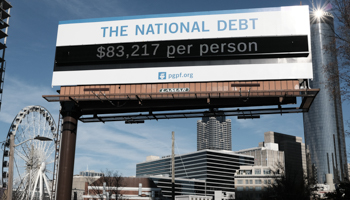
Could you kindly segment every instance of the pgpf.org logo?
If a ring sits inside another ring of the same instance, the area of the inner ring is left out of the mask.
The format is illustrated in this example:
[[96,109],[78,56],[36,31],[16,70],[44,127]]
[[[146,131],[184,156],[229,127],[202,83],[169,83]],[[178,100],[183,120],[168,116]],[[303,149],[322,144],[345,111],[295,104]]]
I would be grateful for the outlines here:
[[165,80],[166,78],[166,72],[159,72],[158,75],[158,79],[161,80]]

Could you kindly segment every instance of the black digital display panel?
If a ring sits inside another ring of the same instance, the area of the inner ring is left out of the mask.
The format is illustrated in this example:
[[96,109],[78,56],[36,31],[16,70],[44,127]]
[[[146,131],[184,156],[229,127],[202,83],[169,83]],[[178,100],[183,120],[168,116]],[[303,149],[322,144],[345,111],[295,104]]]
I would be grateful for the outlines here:
[[265,37],[251,37],[229,38],[179,40],[165,41],[140,42],[128,43],[104,44],[76,46],[64,46],[56,48],[56,54],[55,63],[57,67],[69,65],[92,64],[127,63],[166,61],[199,60],[228,59],[244,59],[267,58],[307,57],[309,54],[307,35],[303,36],[287,36]]

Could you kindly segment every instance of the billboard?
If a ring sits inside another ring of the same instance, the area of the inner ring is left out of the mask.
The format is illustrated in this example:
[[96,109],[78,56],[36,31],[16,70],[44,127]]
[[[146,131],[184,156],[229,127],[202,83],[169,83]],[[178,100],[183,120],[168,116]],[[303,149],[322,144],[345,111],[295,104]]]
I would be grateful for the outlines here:
[[287,7],[200,12],[108,18],[65,21],[59,23],[56,47],[55,63],[52,86],[75,85],[114,84],[186,82],[257,80],[304,79],[312,78],[312,68],[311,59],[309,10],[308,6],[293,6]]

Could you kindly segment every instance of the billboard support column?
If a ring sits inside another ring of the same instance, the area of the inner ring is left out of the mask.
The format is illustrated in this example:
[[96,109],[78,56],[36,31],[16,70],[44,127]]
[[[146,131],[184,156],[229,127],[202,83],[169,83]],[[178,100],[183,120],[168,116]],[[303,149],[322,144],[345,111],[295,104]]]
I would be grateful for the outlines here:
[[175,134],[173,130],[172,132],[172,158],[171,156],[172,160],[172,200],[175,200],[175,159],[174,146],[175,138],[174,134]]
[[61,114],[63,119],[61,139],[61,147],[59,163],[58,175],[56,195],[57,199],[71,199],[72,181],[73,177],[74,163],[76,143],[77,125],[78,120],[81,115],[77,106],[72,102],[61,102],[62,109],[61,110]]

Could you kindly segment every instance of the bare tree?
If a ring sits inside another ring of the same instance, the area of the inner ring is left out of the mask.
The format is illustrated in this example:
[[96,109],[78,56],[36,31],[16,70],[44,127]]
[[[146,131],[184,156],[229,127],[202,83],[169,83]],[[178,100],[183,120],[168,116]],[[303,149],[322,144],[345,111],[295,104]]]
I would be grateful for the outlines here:
[[262,200],[297,200],[310,200],[310,197],[312,197],[313,189],[307,179],[302,170],[297,170],[288,175],[285,173],[284,164],[277,162],[271,171],[274,178],[272,183],[268,185],[266,189],[262,194]]
[[96,180],[91,178],[87,178],[90,187],[91,187],[90,191],[90,195],[95,196],[94,200],[95,199],[113,199],[117,200],[119,199],[123,199],[125,200],[122,195],[121,190],[124,186],[123,179],[122,175],[116,171],[106,169],[105,171],[101,171],[103,175],[102,177]]
[[[328,79],[328,85],[336,85],[335,82],[340,82],[340,88],[329,87],[334,94],[340,93],[343,101],[350,101],[350,0],[330,0],[330,11],[334,17],[334,21],[335,27],[333,30],[334,36],[332,44],[328,45],[324,47],[328,53],[337,55],[337,60],[325,66],[325,69],[330,75]],[[349,137],[350,135],[349,129],[345,132]],[[347,120],[348,129],[350,127],[350,121]]]
[[[329,66],[328,69],[332,71],[334,76],[329,78],[334,78],[334,80],[339,79],[341,84],[341,93],[344,100],[350,100],[350,0],[331,0],[331,4],[332,6],[331,11],[334,17],[335,26],[334,33],[334,45],[330,45],[325,47],[330,53],[334,53],[338,56],[337,63],[332,63],[333,66]],[[336,76],[337,71],[339,74],[339,76]]]
[[340,183],[336,189],[335,191],[331,192],[325,194],[327,200],[328,199],[333,200],[348,199],[346,200],[350,199],[350,182],[347,180],[341,182]]

